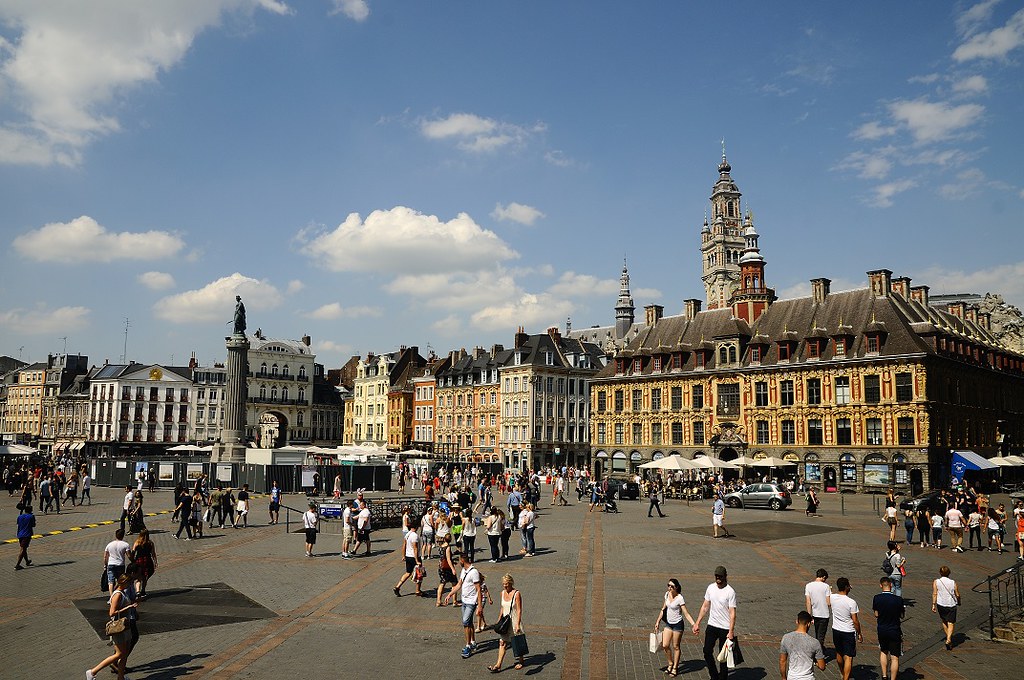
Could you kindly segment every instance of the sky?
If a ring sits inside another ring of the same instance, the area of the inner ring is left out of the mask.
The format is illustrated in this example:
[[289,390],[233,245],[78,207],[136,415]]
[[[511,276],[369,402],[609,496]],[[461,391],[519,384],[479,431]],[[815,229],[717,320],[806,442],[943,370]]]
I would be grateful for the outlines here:
[[834,291],[866,285],[866,270],[886,268],[943,292],[996,292],[1024,307],[1022,124],[1024,120],[1024,8],[1011,0],[954,3],[636,2],[401,2],[385,0],[0,1],[0,353],[33,361],[66,351],[113,362],[126,358],[146,363],[222,362],[236,293],[247,306],[249,330],[284,339],[311,335],[318,362],[337,368],[350,356],[417,345],[422,353],[512,342],[514,331],[611,323],[623,258],[628,263],[637,313],[654,302],[676,315],[687,297],[701,298],[700,231],[724,143],[733,174],[761,237],[767,281],[783,298],[807,294],[811,277],[830,277]]

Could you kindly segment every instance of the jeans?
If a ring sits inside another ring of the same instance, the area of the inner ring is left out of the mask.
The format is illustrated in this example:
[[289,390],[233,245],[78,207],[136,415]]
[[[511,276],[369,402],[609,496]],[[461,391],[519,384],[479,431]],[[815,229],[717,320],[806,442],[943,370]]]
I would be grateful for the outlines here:
[[977,544],[979,548],[983,547],[981,539],[981,529],[980,524],[979,526],[969,527],[969,545],[972,549],[975,543],[975,539],[977,539]]
[[527,545],[526,544],[527,554],[533,554],[535,551],[535,542],[534,537],[535,527],[529,527],[525,529]]
[[650,499],[649,511],[648,509],[648,517],[652,517],[652,511],[656,509],[660,516],[664,516],[660,508],[660,505],[658,500],[655,496]]
[[113,587],[118,577],[125,573],[125,568],[124,564],[118,565],[106,564],[107,581],[111,586],[111,592],[113,591]]
[[907,539],[906,541],[908,545],[909,544],[913,543],[913,537],[915,529],[915,525],[912,520],[905,522],[905,527]]
[[902,588],[903,576],[898,570],[894,570],[892,574],[889,575],[892,585],[892,594],[902,597]]
[[511,528],[506,527],[500,536],[501,556],[502,559],[507,559],[509,550],[509,542],[511,534]]
[[491,560],[496,562],[500,558],[499,551],[499,545],[500,535],[487,534],[489,543],[491,555]]
[[717,643],[720,650],[724,644],[728,637],[728,630],[708,625],[706,629],[704,645],[703,647],[704,657],[710,676],[711,680],[727,680],[728,676],[728,668],[725,662],[719,663],[716,659],[716,653],[715,648]]
[[475,552],[475,535],[469,536],[463,534],[462,539],[464,548],[464,552],[472,558]]
[[822,651],[824,652],[825,646],[825,639],[830,619],[827,617],[820,618],[818,617],[814,617],[814,637],[818,640],[822,647]]
[[520,530],[521,536],[522,549],[528,552],[528,541],[526,528],[525,527]]

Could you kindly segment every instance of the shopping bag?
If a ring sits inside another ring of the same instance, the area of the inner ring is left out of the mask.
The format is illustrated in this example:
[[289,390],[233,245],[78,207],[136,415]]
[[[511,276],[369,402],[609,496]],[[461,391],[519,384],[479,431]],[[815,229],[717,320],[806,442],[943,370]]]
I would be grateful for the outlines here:
[[732,642],[732,653],[735,665],[743,664],[744,660],[737,636],[734,635]]
[[658,642],[656,633],[649,633],[649,649],[650,653],[657,653],[658,649]]
[[728,640],[726,643],[721,646],[721,648],[716,657],[716,661],[719,663],[726,663],[728,655]]
[[109,592],[109,585],[106,568],[101,572],[100,585],[101,592]]
[[528,643],[525,634],[519,633],[512,636],[511,647],[513,656],[519,657],[523,657],[529,653]]

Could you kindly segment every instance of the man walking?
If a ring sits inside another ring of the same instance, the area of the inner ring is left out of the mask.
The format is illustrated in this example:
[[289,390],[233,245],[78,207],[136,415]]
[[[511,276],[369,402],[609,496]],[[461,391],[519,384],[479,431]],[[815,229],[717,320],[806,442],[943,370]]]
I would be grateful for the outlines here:
[[130,547],[128,543],[124,541],[125,532],[122,528],[115,531],[115,539],[106,545],[104,552],[104,565],[111,594],[114,592],[114,585],[118,578],[125,573],[125,556]]
[[125,490],[126,492],[123,500],[122,511],[120,518],[120,527],[123,533],[125,529],[125,524],[128,514],[128,512],[134,499],[134,492],[130,485],[126,485]]
[[718,495],[713,505],[713,526],[714,538],[719,538],[719,528],[721,528],[723,533],[723,537],[727,537],[731,536],[724,524],[725,508],[725,504],[720,494]]
[[353,550],[353,554],[357,555],[361,545],[365,542],[366,546],[365,556],[371,555],[371,543],[370,539],[371,527],[371,515],[367,504],[363,502],[356,518],[356,537],[357,541]]
[[830,600],[833,617],[833,640],[836,652],[837,663],[842,673],[842,680],[850,680],[853,662],[856,655],[856,644],[863,641],[861,626],[858,615],[859,611],[858,605],[849,595],[851,588],[849,580],[845,577],[839,577],[837,581],[837,592],[831,596]]
[[887,576],[883,576],[879,581],[882,591],[874,597],[872,607],[877,623],[877,635],[879,643],[880,654],[881,676],[882,680],[896,680],[900,657],[902,653],[902,637],[901,622],[905,614],[905,605],[902,597],[893,593],[891,579]]
[[820,643],[807,633],[814,618],[806,611],[800,611],[796,618],[796,630],[785,634],[781,640],[779,662],[780,677],[784,680],[814,680],[813,668],[816,664],[819,670],[824,670],[826,666],[823,649]]
[[[417,567],[421,565],[421,557],[419,539],[415,526],[410,526],[409,530],[404,537],[404,556],[405,572],[399,581],[393,589],[396,596],[401,596],[400,590],[402,585],[413,576]],[[421,588],[423,581],[414,579],[416,590],[416,595],[422,597],[423,595]]]
[[31,503],[27,504],[19,503],[17,507],[20,513],[17,519],[17,537],[19,542],[20,548],[19,554],[15,569],[20,570],[24,568],[21,563],[24,559],[26,566],[31,566],[32,563],[28,555],[28,550],[36,523],[35,517],[32,513],[32,507]]
[[820,644],[823,651],[825,646],[825,638],[829,622],[831,589],[827,582],[828,572],[821,568],[816,571],[816,579],[805,586],[805,609],[810,612],[814,620],[814,636]]
[[705,661],[712,680],[728,680],[728,668],[725,662],[717,663],[715,647],[717,641],[719,649],[726,644],[726,640],[733,640],[736,618],[736,595],[734,590],[727,582],[727,569],[723,566],[717,566],[714,572],[715,581],[707,587],[701,609],[692,629],[693,634],[698,636],[700,623],[707,614],[708,620],[703,648]]
[[463,659],[468,659],[476,647],[474,621],[475,613],[480,600],[481,586],[481,577],[479,572],[473,564],[471,556],[465,552],[460,555],[461,570],[458,582],[453,586],[452,590],[445,598],[445,604],[449,604],[456,592],[460,592],[462,605],[462,623],[464,630],[466,645],[462,650],[461,655]]
[[964,528],[966,524],[966,520],[962,512],[956,505],[952,505],[945,514],[944,520],[950,536],[951,551],[956,552],[963,553],[964,551],[962,547]]
[[650,486],[649,497],[650,503],[648,511],[648,518],[653,517],[652,513],[655,509],[662,518],[666,516],[661,510],[659,500],[660,489],[659,485],[652,483]]
[[353,501],[347,499],[342,514],[342,528],[343,532],[342,547],[342,559],[351,559],[352,555],[349,553],[349,549],[352,545],[353,537],[353,521],[352,517]]

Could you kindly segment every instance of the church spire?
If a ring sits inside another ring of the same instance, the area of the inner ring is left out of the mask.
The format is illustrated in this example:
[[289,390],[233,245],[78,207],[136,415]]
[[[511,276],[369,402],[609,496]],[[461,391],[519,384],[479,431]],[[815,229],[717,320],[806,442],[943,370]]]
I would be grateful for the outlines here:
[[623,269],[620,278],[620,289],[615,308],[616,326],[616,339],[620,339],[624,337],[634,322],[634,315],[635,309],[629,286],[630,282],[627,264],[624,257]]

